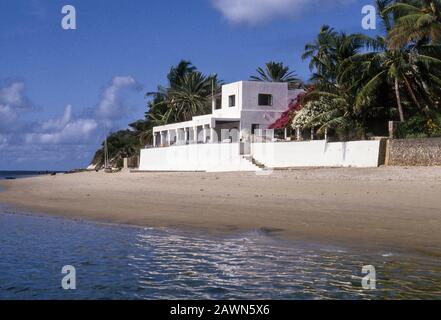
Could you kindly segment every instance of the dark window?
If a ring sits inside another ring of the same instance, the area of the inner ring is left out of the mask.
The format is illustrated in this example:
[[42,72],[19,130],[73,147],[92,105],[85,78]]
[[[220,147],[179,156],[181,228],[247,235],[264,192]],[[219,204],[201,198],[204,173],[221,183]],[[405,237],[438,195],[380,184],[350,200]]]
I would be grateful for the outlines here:
[[221,97],[217,97],[215,103],[215,109],[218,110],[222,108],[222,101]]
[[259,94],[258,98],[258,102],[259,106],[272,106],[273,100],[272,95],[268,94]]
[[235,107],[236,105],[236,97],[235,95],[231,95],[230,97],[229,95],[229,107]]
[[251,133],[251,134],[255,135],[253,134],[256,134],[256,131],[260,129],[260,125],[258,124],[252,124]]

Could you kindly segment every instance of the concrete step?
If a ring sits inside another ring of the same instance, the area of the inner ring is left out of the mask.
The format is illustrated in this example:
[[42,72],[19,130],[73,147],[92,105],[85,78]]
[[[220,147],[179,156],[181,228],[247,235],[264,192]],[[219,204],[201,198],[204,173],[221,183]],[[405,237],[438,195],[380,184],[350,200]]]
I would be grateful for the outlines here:
[[261,163],[254,159],[252,161],[253,164],[262,169],[265,169],[266,168],[264,164]]
[[244,159],[248,161],[252,164],[257,168],[261,170],[262,170],[266,169],[265,165],[261,163],[256,160],[251,156],[247,155],[248,156],[243,156]]

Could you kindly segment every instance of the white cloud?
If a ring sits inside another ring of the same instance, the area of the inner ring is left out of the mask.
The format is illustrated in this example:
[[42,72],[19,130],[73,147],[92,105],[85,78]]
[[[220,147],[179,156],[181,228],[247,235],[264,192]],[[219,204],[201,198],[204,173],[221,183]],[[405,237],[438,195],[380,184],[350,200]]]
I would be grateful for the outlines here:
[[91,142],[91,138],[94,137],[99,126],[98,122],[93,119],[74,119],[72,115],[72,108],[69,104],[65,109],[64,113],[62,117],[48,120],[42,123],[40,128],[41,132],[27,134],[24,141],[28,144],[88,144]]
[[98,123],[93,119],[74,119],[71,105],[66,106],[63,117],[47,120],[36,126],[29,123],[22,119],[23,111],[27,112],[31,105],[30,101],[25,95],[25,84],[22,82],[12,82],[0,88],[0,135],[0,146],[4,149],[10,144],[13,138],[15,143],[24,144],[58,144],[87,143],[94,132],[98,127]]
[[23,93],[25,88],[25,86],[23,82],[13,82],[6,86],[0,89],[0,103],[3,104],[10,105],[14,107],[19,107],[24,105],[25,104],[24,100],[25,100]]
[[4,86],[0,88],[0,133],[5,133],[13,131],[16,126],[13,125],[16,120],[19,112],[27,110],[32,106],[24,93],[25,89],[25,86],[23,82],[15,81],[17,82],[11,82]]
[[46,121],[41,124],[41,129],[44,131],[57,130],[61,130],[65,128],[69,123],[72,119],[73,114],[72,113],[72,106],[68,105],[65,109],[63,116],[60,118],[50,119]]
[[11,122],[15,121],[16,117],[16,112],[8,105],[4,105],[0,104],[0,132],[5,132],[8,127],[10,126]]
[[237,23],[257,24],[281,17],[291,17],[301,14],[305,9],[331,7],[355,1],[353,0],[335,0],[331,1],[327,0],[211,0],[215,8],[219,10],[230,22]]
[[101,100],[97,108],[96,114],[99,118],[107,120],[111,120],[123,118],[126,114],[127,108],[123,103],[121,97],[122,94],[126,89],[137,90],[139,86],[133,77],[129,76],[118,76],[113,78],[111,85],[105,89],[101,96]]
[[38,122],[26,120],[26,116],[31,119],[34,105],[25,94],[25,84],[19,81],[3,83],[0,82],[0,169],[61,168],[75,167],[87,164],[102,141],[106,132],[111,129],[118,129],[118,123],[126,123],[124,117],[128,115],[128,107],[124,93],[140,89],[134,78],[130,76],[113,77],[109,86],[103,90],[99,102],[93,110],[87,109],[80,110],[81,117],[77,116],[72,105],[67,105],[60,116]]

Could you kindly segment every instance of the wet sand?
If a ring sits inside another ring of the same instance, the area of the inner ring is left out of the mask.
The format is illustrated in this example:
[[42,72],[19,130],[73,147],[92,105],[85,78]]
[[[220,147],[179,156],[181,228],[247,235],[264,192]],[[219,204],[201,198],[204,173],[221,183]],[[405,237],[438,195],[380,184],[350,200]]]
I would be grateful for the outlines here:
[[126,173],[108,174],[95,172],[30,178],[11,181],[1,180],[0,184],[7,189],[0,193],[0,202],[27,209],[37,213],[47,213],[64,217],[97,221],[155,227],[196,228],[210,232],[227,232],[256,229],[263,230],[284,238],[356,245],[399,248],[433,254],[441,254],[441,168],[403,168],[385,167],[376,169],[303,169],[274,172],[268,176],[251,173]]

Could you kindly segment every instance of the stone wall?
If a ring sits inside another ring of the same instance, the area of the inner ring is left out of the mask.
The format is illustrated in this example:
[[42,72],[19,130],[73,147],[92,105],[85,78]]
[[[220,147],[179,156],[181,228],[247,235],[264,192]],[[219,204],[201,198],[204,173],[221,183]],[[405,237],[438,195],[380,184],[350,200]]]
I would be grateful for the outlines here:
[[138,168],[139,166],[139,156],[137,155],[135,156],[129,157],[128,160],[128,168]]
[[441,138],[425,138],[423,139],[389,140],[388,145],[387,165],[394,166],[441,166]]

